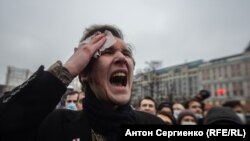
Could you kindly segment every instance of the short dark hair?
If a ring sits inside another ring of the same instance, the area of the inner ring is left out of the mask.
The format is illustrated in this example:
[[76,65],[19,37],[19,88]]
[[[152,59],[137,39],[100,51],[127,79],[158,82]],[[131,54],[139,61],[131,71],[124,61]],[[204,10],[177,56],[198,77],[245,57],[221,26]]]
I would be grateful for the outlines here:
[[157,103],[156,102],[154,98],[153,100],[153,98],[149,96],[145,96],[145,97],[139,100],[138,106],[140,107],[141,106],[141,102],[145,99],[153,101],[154,105],[155,103],[155,109],[157,107]]
[[62,97],[61,98],[60,102],[61,106],[65,106],[65,102],[67,98],[67,96],[77,94],[78,96],[79,92],[78,91],[74,91],[70,90],[71,91],[66,91]]
[[173,114],[173,111],[172,104],[173,106],[172,102],[163,102],[159,104],[157,108],[157,111],[159,111],[163,109],[165,107],[169,108]]
[[120,29],[117,27],[113,25],[109,25],[105,24],[106,25],[93,25],[87,28],[86,29],[83,34],[83,36],[80,41],[81,42],[83,41],[94,34],[99,31],[99,32],[104,33],[106,29],[107,30],[110,31],[113,35],[113,36],[117,37],[121,39],[123,39],[123,35]]
[[232,101],[228,101],[222,104],[223,107],[228,107],[233,108],[238,106],[242,107],[242,105],[239,100],[230,100]]
[[185,109],[189,109],[189,107],[191,102],[197,102],[201,104],[201,110],[204,111],[205,103],[199,100],[195,99],[191,99],[187,101],[184,103],[184,105]]

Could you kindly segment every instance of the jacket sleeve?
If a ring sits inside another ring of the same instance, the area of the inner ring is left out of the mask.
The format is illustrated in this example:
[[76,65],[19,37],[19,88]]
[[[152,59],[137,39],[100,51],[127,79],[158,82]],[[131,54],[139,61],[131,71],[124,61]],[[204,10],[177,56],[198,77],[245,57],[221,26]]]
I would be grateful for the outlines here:
[[66,86],[57,78],[48,71],[44,71],[44,67],[42,65],[30,78],[21,85],[15,88],[11,91],[4,94],[4,96],[0,98],[0,132],[15,134],[16,133],[27,133],[37,131],[38,127],[47,115],[54,110],[61,97],[66,90]]

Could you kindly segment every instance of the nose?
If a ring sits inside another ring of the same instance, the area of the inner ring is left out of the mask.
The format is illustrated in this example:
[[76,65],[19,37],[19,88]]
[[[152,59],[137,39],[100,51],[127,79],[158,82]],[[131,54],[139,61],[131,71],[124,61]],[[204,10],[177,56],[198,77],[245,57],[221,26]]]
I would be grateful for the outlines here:
[[115,58],[115,64],[125,64],[126,63],[126,59],[125,55],[118,51],[117,53],[116,51]]
[[202,113],[202,110],[200,108],[196,108],[196,112],[198,113]]

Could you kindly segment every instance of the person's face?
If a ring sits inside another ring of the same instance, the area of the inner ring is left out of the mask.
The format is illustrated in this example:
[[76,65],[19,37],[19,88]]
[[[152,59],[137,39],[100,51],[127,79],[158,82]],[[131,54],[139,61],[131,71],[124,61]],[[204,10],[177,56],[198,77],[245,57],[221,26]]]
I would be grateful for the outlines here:
[[173,105],[173,110],[183,111],[185,109],[184,106],[178,103],[177,103]]
[[77,92],[76,94],[70,95],[67,96],[65,101],[65,105],[69,104],[70,103],[75,103],[76,105],[78,97],[78,96]]
[[188,109],[194,113],[201,114],[202,114],[202,110],[201,105],[200,103],[196,101],[192,101],[191,103],[190,101],[189,108]]
[[77,105],[76,105],[78,110],[82,110],[83,108],[83,103],[82,103],[85,96],[85,95],[82,91],[80,94],[79,92],[78,98]]
[[140,104],[139,110],[142,111],[155,115],[156,113],[156,109],[155,104],[152,100],[148,99],[143,99]]
[[181,121],[192,122],[196,122],[193,116],[188,115],[184,116],[181,120]]
[[88,82],[93,92],[94,92],[98,99],[100,99],[103,101],[116,105],[123,105],[127,103],[130,99],[133,79],[133,75],[134,65],[132,57],[132,53],[131,51],[121,39],[117,38],[116,39],[116,43],[111,47],[107,49],[102,52],[100,57],[96,59],[92,66],[91,70],[88,77]]
[[185,115],[181,120],[181,125],[188,125],[184,123],[189,123],[189,125],[196,125],[197,124],[195,118],[194,117],[189,115]]

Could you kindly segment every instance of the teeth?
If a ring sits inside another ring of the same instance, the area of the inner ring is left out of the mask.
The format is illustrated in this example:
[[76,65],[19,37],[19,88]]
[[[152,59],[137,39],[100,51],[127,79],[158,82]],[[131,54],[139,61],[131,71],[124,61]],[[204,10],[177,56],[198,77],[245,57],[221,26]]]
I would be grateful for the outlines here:
[[127,75],[123,72],[120,72],[116,73],[112,75],[113,77],[120,76],[125,76]]
[[112,75],[110,79],[110,83],[117,86],[126,86],[127,82],[127,74],[124,72],[117,72],[113,74]]

